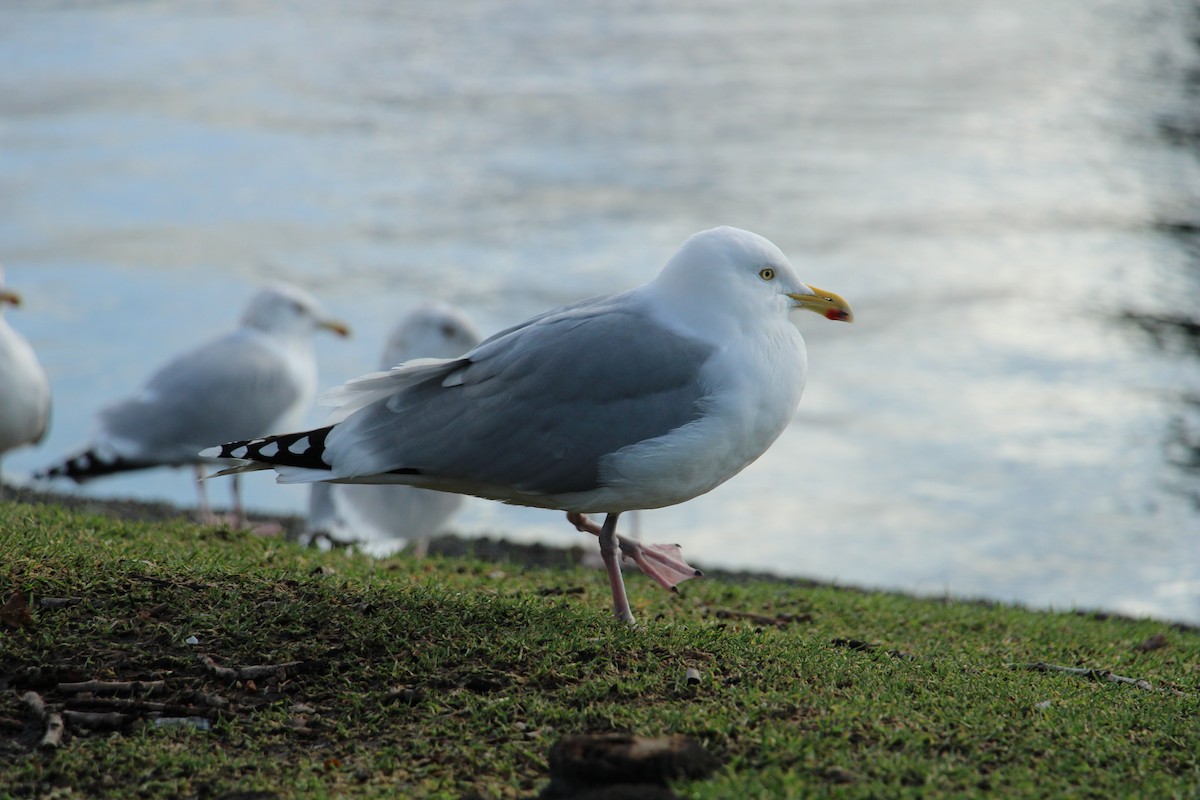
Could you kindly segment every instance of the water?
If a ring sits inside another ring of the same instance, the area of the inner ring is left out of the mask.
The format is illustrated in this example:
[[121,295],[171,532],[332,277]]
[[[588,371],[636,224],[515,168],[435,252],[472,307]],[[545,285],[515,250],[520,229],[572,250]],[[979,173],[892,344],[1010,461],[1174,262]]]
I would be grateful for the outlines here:
[[[276,277],[306,285],[358,330],[354,341],[320,341],[322,381],[329,386],[374,367],[385,331],[404,311],[428,297],[463,305],[488,332],[560,303],[645,281],[690,232],[724,222],[764,233],[788,252],[803,278],[849,297],[860,319],[854,327],[798,318],[810,349],[810,386],[795,422],[766,456],[713,494],[641,518],[648,539],[681,542],[696,561],[927,593],[980,596],[1038,606],[1099,608],[1200,622],[1200,368],[1196,302],[1200,271],[1200,14],[1183,0],[1013,0],[1009,3],[858,0],[753,3],[637,2],[287,3],[244,0],[182,10],[169,3],[25,3],[0,17],[0,255],[28,304],[9,319],[33,341],[53,378],[56,412],[48,441],[5,459],[8,475],[27,473],[85,441],[93,411],[125,394],[166,358],[231,326],[255,284]],[[560,543],[576,540],[559,514],[474,501],[455,527]],[[81,492],[194,502],[186,474],[167,470],[91,483]],[[251,475],[245,490],[252,507],[298,512],[304,493]]]

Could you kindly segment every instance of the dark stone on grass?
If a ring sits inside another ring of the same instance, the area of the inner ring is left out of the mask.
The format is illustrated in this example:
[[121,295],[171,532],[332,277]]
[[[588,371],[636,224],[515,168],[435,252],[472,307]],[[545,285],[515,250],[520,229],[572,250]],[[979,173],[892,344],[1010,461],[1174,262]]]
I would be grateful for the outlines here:
[[384,704],[394,704],[396,703],[413,706],[419,705],[425,699],[425,691],[420,687],[395,687],[387,692],[384,698]]
[[620,800],[678,800],[678,796],[667,787],[653,784],[617,784],[577,788],[566,794],[548,794],[544,792],[540,797],[544,800]]
[[653,800],[675,797],[666,786],[670,780],[702,778],[716,768],[716,762],[694,739],[684,736],[645,737],[621,733],[575,735],[562,738],[552,747],[549,755],[551,783],[540,795],[541,800],[619,800]]

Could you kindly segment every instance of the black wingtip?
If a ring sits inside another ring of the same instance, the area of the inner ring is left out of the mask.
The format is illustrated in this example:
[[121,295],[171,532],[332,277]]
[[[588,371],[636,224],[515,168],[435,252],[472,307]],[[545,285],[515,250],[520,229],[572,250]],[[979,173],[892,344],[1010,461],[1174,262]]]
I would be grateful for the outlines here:
[[118,473],[145,469],[156,465],[147,462],[131,460],[118,456],[103,456],[93,449],[89,449],[62,462],[34,473],[33,477],[38,480],[48,480],[58,478],[69,478],[79,485],[91,479]]
[[329,470],[331,466],[322,459],[326,439],[333,426],[228,443],[203,451],[205,457],[256,462],[266,465],[277,465]]

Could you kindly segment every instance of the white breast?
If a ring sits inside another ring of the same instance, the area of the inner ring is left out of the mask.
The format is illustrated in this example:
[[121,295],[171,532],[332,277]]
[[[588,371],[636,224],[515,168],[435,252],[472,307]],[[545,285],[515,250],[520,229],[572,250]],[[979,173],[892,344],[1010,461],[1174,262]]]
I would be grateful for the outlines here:
[[748,337],[746,347],[722,349],[705,365],[705,378],[713,390],[703,403],[702,417],[666,435],[625,448],[602,461],[601,481],[607,487],[597,493],[595,512],[655,508],[682,502],[714,489],[753,462],[774,442],[793,417],[804,387],[807,369],[805,345],[796,328],[785,320],[769,322],[759,336]]
[[0,453],[12,448],[40,440],[48,424],[50,401],[49,382],[31,347],[25,339],[10,328],[4,320],[0,318]]

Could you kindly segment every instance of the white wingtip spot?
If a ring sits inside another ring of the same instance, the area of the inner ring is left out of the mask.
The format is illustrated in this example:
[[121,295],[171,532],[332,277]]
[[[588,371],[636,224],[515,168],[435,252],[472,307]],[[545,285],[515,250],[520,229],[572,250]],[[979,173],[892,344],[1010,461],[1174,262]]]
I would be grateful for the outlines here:
[[446,388],[463,385],[466,368],[460,368],[460,369],[453,371],[444,378],[441,385]]
[[288,452],[295,455],[302,455],[309,449],[310,445],[308,436],[303,436],[288,446]]
[[212,447],[206,448],[198,453],[199,456],[206,458],[216,458],[220,457],[221,451],[221,446],[214,446]]
[[243,458],[247,457],[248,453],[248,447],[244,446],[240,446],[230,451],[229,456],[235,458]]
[[276,456],[279,451],[278,441],[271,441],[258,450],[260,455],[268,458]]

